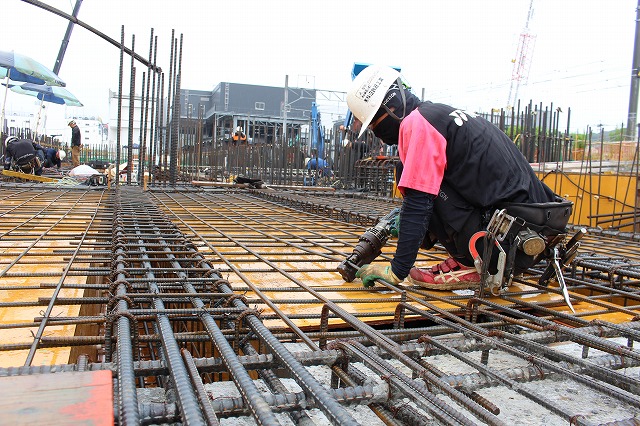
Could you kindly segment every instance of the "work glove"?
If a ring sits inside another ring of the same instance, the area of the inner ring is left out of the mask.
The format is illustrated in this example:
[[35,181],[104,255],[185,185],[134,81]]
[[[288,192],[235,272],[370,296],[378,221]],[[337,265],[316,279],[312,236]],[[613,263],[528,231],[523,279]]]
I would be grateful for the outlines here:
[[395,218],[393,222],[390,226],[390,227],[389,231],[392,237],[398,238],[398,237],[400,230],[400,215],[398,214]]
[[385,266],[380,264],[364,264],[356,273],[356,277],[362,279],[363,287],[371,287],[375,285],[375,280],[381,279],[393,285],[400,283],[402,280],[397,277],[393,272],[390,265]]

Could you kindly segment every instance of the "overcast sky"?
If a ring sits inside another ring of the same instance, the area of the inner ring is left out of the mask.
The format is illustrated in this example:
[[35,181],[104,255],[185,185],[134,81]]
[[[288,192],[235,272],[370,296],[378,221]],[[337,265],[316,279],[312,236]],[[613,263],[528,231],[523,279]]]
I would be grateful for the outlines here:
[[[345,0],[297,1],[255,0],[216,1],[206,0],[84,0],[77,18],[118,41],[123,24],[127,48],[135,34],[135,51],[148,58],[151,28],[158,37],[158,63],[168,76],[172,28],[178,38],[183,34],[182,89],[212,90],[220,81],[283,87],[288,74],[290,85],[342,92],[348,90],[353,62],[379,63],[399,66],[419,97],[424,89],[426,99],[480,112],[507,106],[513,65],[521,32],[525,29],[530,0],[417,0],[413,1]],[[529,29],[533,41],[529,51],[531,65],[527,84],[520,83],[518,93],[521,100],[562,108],[561,129],[571,108],[571,131],[602,125],[609,130],[627,123],[637,0],[534,0]],[[108,121],[108,93],[118,90],[119,50],[84,28],[75,26],[59,75],[67,83],[67,87],[85,106],[80,111],[55,105],[48,106],[49,115],[97,115]],[[68,22],[64,19],[20,0],[2,0],[3,18],[0,28],[0,50],[15,50],[53,68]],[[37,109],[32,99],[9,91],[7,109]],[[71,14],[76,0],[43,0],[47,4]],[[331,113],[346,110],[346,105],[335,102],[322,117],[335,118]],[[145,67],[138,63],[138,92]],[[128,76],[130,59],[124,59]]]

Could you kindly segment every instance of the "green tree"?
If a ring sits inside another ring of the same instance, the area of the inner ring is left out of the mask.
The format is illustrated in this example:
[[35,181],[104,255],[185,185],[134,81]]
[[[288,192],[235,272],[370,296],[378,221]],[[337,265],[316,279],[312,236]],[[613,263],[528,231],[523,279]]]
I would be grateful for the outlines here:
[[623,128],[616,126],[616,128],[615,129],[608,132],[608,137],[609,141],[620,141],[624,139],[624,128]]

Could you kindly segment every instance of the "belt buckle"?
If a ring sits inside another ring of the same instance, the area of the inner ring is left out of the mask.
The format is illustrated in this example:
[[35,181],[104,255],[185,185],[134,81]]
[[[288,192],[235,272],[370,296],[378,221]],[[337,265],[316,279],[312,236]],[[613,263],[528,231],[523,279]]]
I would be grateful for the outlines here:
[[497,241],[502,242],[506,237],[513,224],[516,220],[516,218],[507,214],[505,209],[495,211],[487,227],[487,232],[494,236]]

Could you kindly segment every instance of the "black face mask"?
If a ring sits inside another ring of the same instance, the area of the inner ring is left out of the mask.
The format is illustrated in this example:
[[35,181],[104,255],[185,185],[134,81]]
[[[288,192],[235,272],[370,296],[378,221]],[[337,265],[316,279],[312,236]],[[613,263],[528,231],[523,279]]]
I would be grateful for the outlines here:
[[385,144],[390,145],[397,145],[399,137],[400,121],[388,115],[377,125],[373,131],[376,137],[381,139]]
[[403,88],[400,81],[398,84],[389,89],[386,95],[388,100],[380,109],[372,121],[374,122],[380,116],[386,112],[388,115],[377,125],[373,131],[376,137],[381,138],[386,145],[398,145],[400,122],[412,111],[417,108],[421,101],[407,89]]

